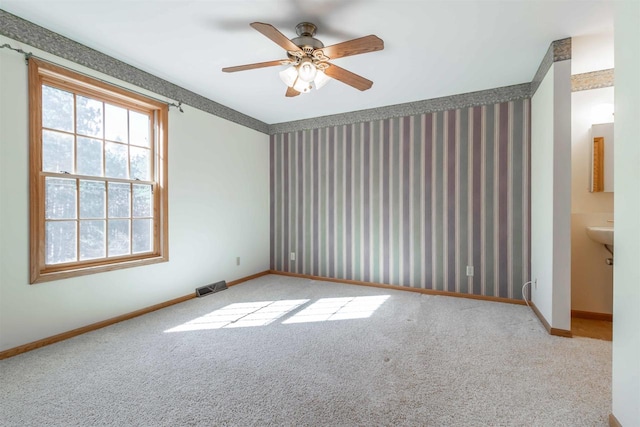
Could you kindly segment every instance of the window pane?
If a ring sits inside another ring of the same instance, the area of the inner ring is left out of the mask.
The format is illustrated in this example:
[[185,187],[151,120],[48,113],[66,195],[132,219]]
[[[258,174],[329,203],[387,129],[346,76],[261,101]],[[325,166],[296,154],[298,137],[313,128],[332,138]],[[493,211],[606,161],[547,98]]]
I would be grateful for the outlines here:
[[146,181],[150,180],[150,150],[145,148],[134,147],[130,147],[131,179],[137,179],[141,180]]
[[105,104],[105,139],[126,143],[128,142],[128,130],[127,109],[121,108],[113,105]]
[[42,88],[42,123],[43,127],[65,131],[69,132],[73,132],[74,127],[73,122],[73,94],[59,89],[43,85]]
[[133,222],[133,228],[132,251],[133,253],[150,252],[152,251],[152,219],[134,219]]
[[37,94],[24,127],[30,129],[28,141],[37,162],[28,172],[32,232],[28,236],[31,267],[28,276],[31,283],[63,279],[120,268],[126,268],[167,260],[164,231],[168,229],[166,165],[168,104],[161,102],[145,102],[137,94],[61,67],[36,61],[29,61],[28,92]]
[[105,176],[117,178],[128,178],[128,164],[127,160],[128,154],[128,147],[122,144],[106,142],[105,145]]
[[102,167],[103,169],[103,162],[102,141],[83,137],[77,137],[77,173],[81,175],[98,176],[103,176]]
[[151,185],[133,184],[133,217],[152,217],[152,189]]
[[45,172],[63,172],[73,173],[73,146],[74,140],[73,135],[63,134],[58,132],[43,130],[42,139],[42,156],[43,162],[42,167]]
[[105,183],[100,181],[94,181],[80,180],[80,206],[79,208],[80,218],[105,218]]
[[86,260],[106,257],[105,220],[92,220],[88,221],[80,221],[80,260]]
[[45,180],[45,219],[76,219],[76,179],[65,179],[46,177]]
[[130,220],[109,220],[108,251],[109,249],[108,256],[117,256],[130,254]]
[[103,102],[77,95],[76,100],[77,130],[78,134],[102,138],[103,136]]
[[76,221],[47,221],[45,224],[45,264],[56,264],[68,262],[73,262],[77,261],[76,250]]
[[130,143],[134,145],[149,147],[150,143],[149,132],[150,124],[149,115],[138,113],[133,111],[129,111],[129,117]]
[[108,214],[109,218],[125,218],[130,217],[130,184],[126,183],[115,183],[109,182],[108,189]]

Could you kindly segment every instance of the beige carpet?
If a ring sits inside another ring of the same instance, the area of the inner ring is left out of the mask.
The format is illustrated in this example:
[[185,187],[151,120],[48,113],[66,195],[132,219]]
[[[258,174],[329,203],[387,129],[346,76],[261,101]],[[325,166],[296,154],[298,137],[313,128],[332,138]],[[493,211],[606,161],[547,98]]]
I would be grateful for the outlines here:
[[582,338],[567,339],[549,336],[528,308],[521,306],[274,276],[267,276],[200,298],[0,362],[0,424],[4,426],[94,425],[141,426],[374,426],[606,426],[610,405],[611,342]]

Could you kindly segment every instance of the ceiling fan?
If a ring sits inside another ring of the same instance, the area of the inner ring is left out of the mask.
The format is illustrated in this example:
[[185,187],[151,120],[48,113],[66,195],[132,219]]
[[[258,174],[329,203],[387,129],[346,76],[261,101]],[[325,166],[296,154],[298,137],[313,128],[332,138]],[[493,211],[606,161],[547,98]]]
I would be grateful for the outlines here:
[[319,89],[323,86],[332,78],[362,91],[369,89],[373,82],[361,76],[328,62],[333,59],[382,50],[384,46],[383,40],[374,35],[367,36],[325,47],[321,41],[315,38],[316,26],[308,22],[299,23],[296,27],[297,37],[290,40],[273,26],[265,23],[255,22],[249,25],[264,35],[286,50],[288,59],[270,61],[223,68],[222,72],[234,72],[281,65],[291,65],[286,69],[280,72],[280,77],[287,86],[286,97],[292,97],[297,96],[301,93],[307,93],[313,88]]

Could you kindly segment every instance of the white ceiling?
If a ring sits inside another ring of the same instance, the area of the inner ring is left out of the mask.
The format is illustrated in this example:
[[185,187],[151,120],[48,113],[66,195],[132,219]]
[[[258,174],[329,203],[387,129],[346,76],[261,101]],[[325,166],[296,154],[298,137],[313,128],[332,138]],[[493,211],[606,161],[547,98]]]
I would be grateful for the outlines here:
[[[440,0],[422,1],[362,0],[340,1],[314,0],[199,0],[0,0],[0,8],[257,119],[270,124],[440,97],[523,83],[531,81],[551,41],[571,37],[613,33],[613,6],[611,0]],[[270,23],[288,37],[295,37],[295,24],[308,20],[318,26],[317,38],[327,45],[371,34],[379,36],[386,43],[383,51],[334,60],[335,64],[375,81],[371,90],[361,92],[334,80],[320,90],[292,98],[284,98],[285,87],[278,77],[279,66],[228,74],[220,71],[224,67],[286,58],[282,48],[248,26],[255,21]]]

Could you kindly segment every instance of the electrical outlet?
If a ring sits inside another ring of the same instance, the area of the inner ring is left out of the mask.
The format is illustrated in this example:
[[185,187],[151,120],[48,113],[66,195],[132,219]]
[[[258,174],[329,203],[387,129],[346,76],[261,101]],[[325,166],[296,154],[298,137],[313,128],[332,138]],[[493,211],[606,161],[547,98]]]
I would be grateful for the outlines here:
[[290,261],[294,261],[296,260],[296,256],[295,252],[291,252],[290,255]]
[[237,257],[236,260],[236,265],[240,266],[238,265],[240,265],[240,257]]
[[474,276],[474,267],[472,266],[467,266],[466,269],[466,275],[472,277],[470,276]]

